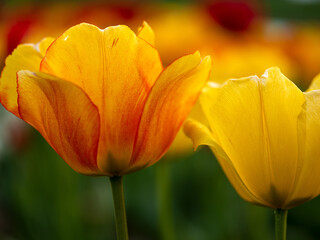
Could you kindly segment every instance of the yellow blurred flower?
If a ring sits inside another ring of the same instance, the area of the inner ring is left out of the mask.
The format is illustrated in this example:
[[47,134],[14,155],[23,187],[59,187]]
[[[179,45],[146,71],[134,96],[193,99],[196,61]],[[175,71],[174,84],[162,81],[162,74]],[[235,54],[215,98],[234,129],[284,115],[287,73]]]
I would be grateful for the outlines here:
[[184,125],[185,132],[193,141],[195,149],[199,145],[207,145],[211,147],[229,180],[242,198],[248,202],[273,208],[289,209],[320,195],[319,178],[320,165],[318,161],[320,156],[320,92],[317,88],[320,78],[315,79],[308,92],[302,92],[276,68],[269,68],[261,78],[255,76],[230,80],[223,84],[209,83],[200,98],[200,102],[207,117],[210,125],[211,131],[201,123],[189,120]]
[[[215,60],[213,66],[210,76],[210,81],[221,83],[226,81],[231,78],[240,78],[243,76],[248,76],[257,74],[262,75],[265,70],[273,66],[279,66],[282,70],[290,79],[295,78],[295,66],[289,58],[278,49],[274,47],[263,44],[252,43],[248,43],[238,44],[231,44],[217,51],[214,50],[211,54]],[[206,53],[211,51],[205,51]]]
[[301,75],[300,84],[306,89],[310,85],[310,81],[314,76],[320,72],[320,43],[320,26],[315,24],[310,24],[308,25],[297,25],[294,29],[292,38],[288,42],[283,48],[286,49],[287,53],[296,64],[299,68],[300,74]]
[[203,12],[196,6],[192,6],[192,7],[175,5],[171,5],[163,5],[158,8],[153,10],[154,12],[153,16],[148,19],[156,33],[157,38],[155,43],[160,54],[163,58],[163,61],[165,65],[172,61],[183,54],[193,52],[199,49],[202,53],[202,48],[213,38],[209,37],[213,32],[208,25],[209,23]]
[[37,129],[62,158],[76,171],[85,174],[115,176],[123,175],[149,166],[158,161],[167,150],[197,98],[208,77],[211,66],[210,56],[201,60],[199,52],[179,58],[164,69],[157,50],[153,47],[154,37],[152,29],[145,23],[136,36],[128,27],[123,25],[101,29],[91,24],[80,24],[69,29],[55,40],[47,38],[37,44],[20,44],[7,59],[0,81],[0,100],[5,108]]

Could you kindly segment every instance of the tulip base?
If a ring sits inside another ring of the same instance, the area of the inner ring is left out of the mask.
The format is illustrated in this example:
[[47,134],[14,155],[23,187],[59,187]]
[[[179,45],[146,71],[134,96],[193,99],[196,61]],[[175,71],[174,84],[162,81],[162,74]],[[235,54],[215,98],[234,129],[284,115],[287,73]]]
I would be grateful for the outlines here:
[[288,210],[278,209],[277,208],[274,212],[275,216],[275,239],[278,240],[286,240],[287,221],[287,216]]
[[123,177],[121,176],[116,176],[114,177],[110,177],[110,181],[112,189],[114,206],[115,212],[115,222],[116,226],[117,240],[128,240],[128,236],[127,223],[125,205],[124,195],[123,188]]

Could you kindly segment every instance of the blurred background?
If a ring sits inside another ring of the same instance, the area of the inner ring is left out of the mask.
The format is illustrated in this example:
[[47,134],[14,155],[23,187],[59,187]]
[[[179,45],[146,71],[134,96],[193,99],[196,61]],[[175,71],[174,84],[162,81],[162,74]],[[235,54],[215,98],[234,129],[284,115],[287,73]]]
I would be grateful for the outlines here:
[[[199,50],[202,56],[211,55],[214,63],[209,81],[223,82],[228,79],[262,74],[268,67],[279,66],[284,74],[297,84],[302,90],[306,89],[312,80],[320,71],[320,0],[182,1],[96,1],[0,0],[0,68],[4,67],[4,60],[19,43],[36,43],[46,36],[57,37],[72,25],[83,22],[92,23],[102,28],[112,25],[126,24],[136,31],[145,19],[156,33],[156,45],[164,65],[183,55]],[[115,231],[111,190],[107,177],[87,177],[74,172],[50,147],[36,131],[6,111],[0,106],[0,239],[9,240],[36,239],[60,240],[81,239],[115,239]],[[130,240],[161,239],[167,240],[182,239],[186,240],[273,239],[273,213],[271,209],[254,206],[243,201],[231,186],[210,150],[204,147],[194,153],[190,142],[180,132],[167,155],[156,165],[124,177],[124,182]],[[320,239],[320,199],[318,198],[289,211],[288,222],[288,239]],[[197,103],[190,116],[205,122],[205,120]]]

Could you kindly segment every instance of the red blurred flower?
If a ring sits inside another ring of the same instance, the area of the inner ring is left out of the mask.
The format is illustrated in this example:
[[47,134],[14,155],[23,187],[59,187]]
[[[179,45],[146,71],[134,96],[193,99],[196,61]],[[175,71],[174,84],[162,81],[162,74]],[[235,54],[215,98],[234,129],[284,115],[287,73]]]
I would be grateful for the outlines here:
[[208,10],[211,17],[222,26],[227,29],[233,31],[242,31],[247,30],[255,16],[255,13],[253,9],[249,4],[244,2],[228,1],[221,1],[212,3],[208,6]]
[[13,22],[11,26],[9,27],[6,38],[7,38],[7,54],[11,54],[12,51],[22,42],[23,38],[28,32],[30,28],[34,22],[34,20],[29,18],[24,18],[26,19],[19,19]]

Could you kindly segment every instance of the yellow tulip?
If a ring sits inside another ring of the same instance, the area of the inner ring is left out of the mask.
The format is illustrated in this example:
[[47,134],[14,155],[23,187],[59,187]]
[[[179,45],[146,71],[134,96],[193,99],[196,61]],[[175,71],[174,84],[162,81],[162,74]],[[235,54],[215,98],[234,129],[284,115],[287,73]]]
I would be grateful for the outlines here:
[[[263,74],[264,70],[272,66],[275,64],[281,68],[284,73],[290,73],[290,77],[296,76],[293,70],[294,66],[290,62],[288,58],[276,49],[265,46],[250,43],[248,44],[243,44],[240,46],[234,45],[228,46],[228,48],[221,50],[221,54],[215,54],[211,51],[211,55],[216,60],[212,67],[212,69],[209,77],[209,81],[213,81],[219,83],[221,83],[231,78],[237,78],[243,76],[248,76],[255,73]],[[192,150],[190,140],[185,135],[181,129],[177,135],[167,154],[171,156],[178,156],[190,154]],[[188,117],[196,120],[207,125],[208,125],[206,118],[203,113],[200,104],[195,104]],[[258,53],[265,57],[257,59],[256,57]],[[210,51],[206,52],[210,54]]]
[[60,156],[76,171],[84,174],[93,175],[120,176],[149,166],[158,161],[167,150],[206,82],[210,71],[211,61],[209,57],[201,59],[198,52],[180,58],[163,69],[158,52],[153,46],[154,37],[152,29],[145,23],[136,36],[126,25],[111,27],[102,30],[93,25],[87,24],[76,25],[65,32],[56,40],[47,38],[35,45],[31,44],[19,45],[7,59],[0,81],[0,94],[1,102],[5,108],[37,129]]
[[208,145],[212,149],[229,180],[240,196],[246,201],[276,209],[289,209],[313,198],[319,195],[320,191],[319,185],[320,181],[319,175],[320,167],[319,161],[320,155],[320,93],[318,89],[320,78],[315,79],[314,83],[307,92],[302,92],[287,78],[280,72],[279,68],[274,67],[267,70],[261,78],[254,76],[237,79],[232,79],[222,84],[213,83],[209,82],[199,99],[210,125],[211,131],[202,124],[189,119],[184,126],[184,131],[193,141],[195,149],[200,145]]

